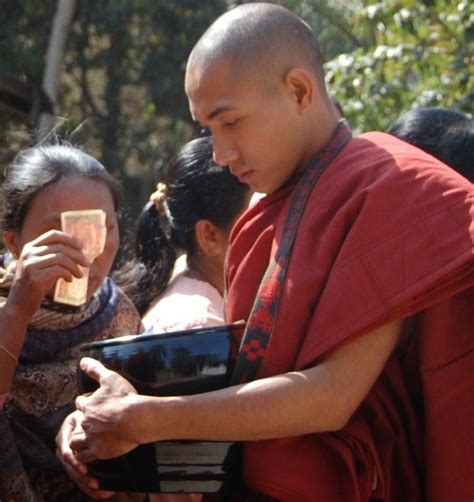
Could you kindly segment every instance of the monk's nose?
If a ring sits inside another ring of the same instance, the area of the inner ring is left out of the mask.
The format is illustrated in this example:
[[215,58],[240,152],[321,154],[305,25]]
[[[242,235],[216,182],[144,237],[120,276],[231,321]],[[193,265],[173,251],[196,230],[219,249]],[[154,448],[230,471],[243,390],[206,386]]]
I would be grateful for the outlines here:
[[226,166],[230,164],[235,161],[238,157],[238,152],[234,145],[229,142],[214,138],[213,136],[213,159],[215,163],[221,166]]

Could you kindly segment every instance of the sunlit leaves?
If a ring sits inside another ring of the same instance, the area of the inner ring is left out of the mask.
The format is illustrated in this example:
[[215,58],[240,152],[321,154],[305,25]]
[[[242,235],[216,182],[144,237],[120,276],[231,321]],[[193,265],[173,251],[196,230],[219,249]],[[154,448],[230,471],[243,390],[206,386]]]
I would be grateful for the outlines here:
[[443,1],[425,2],[406,0],[387,0],[383,2],[366,1],[362,9],[349,13],[357,35],[365,40],[366,46],[338,56],[326,64],[327,81],[334,96],[341,104],[351,124],[356,130],[384,129],[403,111],[415,106],[432,105],[451,107],[472,113],[474,93],[474,51],[473,40],[474,8],[472,3]]

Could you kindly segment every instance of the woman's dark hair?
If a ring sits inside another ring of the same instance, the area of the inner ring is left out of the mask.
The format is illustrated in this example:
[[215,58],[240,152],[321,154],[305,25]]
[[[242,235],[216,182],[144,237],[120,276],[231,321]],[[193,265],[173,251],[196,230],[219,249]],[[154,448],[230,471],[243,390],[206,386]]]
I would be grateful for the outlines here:
[[238,181],[228,170],[215,164],[212,159],[212,141],[210,137],[202,137],[193,140],[184,145],[168,164],[165,175],[166,193],[162,212],[152,201],[146,204],[136,223],[134,241],[135,259],[113,275],[118,283],[132,299],[139,312],[143,314],[153,300],[165,290],[171,277],[175,262],[180,250],[185,251],[190,257],[195,251],[195,226],[197,222],[204,219],[210,221],[220,228],[227,229],[244,208],[249,192],[248,186]]
[[397,119],[389,128],[387,132],[407,142],[416,146],[440,160],[471,181],[474,181],[474,120],[461,112],[438,107],[422,107],[412,109]]
[[100,162],[81,150],[70,145],[57,145],[37,146],[19,153],[4,174],[4,180],[2,188],[2,204],[1,223],[2,229],[20,230],[32,199],[42,190],[67,176],[79,176],[104,182],[110,188],[116,210],[118,208],[121,191],[120,184],[104,167]]

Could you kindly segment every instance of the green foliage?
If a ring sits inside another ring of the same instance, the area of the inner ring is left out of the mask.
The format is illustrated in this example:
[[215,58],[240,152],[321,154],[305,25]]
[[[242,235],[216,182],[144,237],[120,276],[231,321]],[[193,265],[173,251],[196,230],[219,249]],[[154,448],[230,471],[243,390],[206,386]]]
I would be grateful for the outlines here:
[[46,52],[48,39],[44,34],[49,32],[56,2],[52,0],[41,2],[30,0],[19,2],[9,0],[2,2],[0,10],[0,71],[12,75],[27,77],[41,81],[43,68],[43,62],[40,56]]
[[[124,182],[125,190],[125,227],[131,227],[131,223],[147,199],[160,175],[160,169],[182,144],[198,133],[189,113],[183,85],[185,64],[191,48],[208,25],[228,7],[225,0],[124,0],[77,0],[76,12],[67,40],[58,111],[64,122],[58,131],[62,137],[82,145],[99,159]],[[20,2],[7,0],[0,10],[0,72],[27,83],[36,90],[40,90],[51,26],[57,5],[56,0],[27,0]],[[0,161],[2,169],[11,159],[14,152],[33,143],[37,116],[22,115],[0,102]]]
[[[77,0],[76,12],[67,41],[58,114],[66,120],[61,131],[89,149],[125,182],[130,218],[137,214],[160,175],[160,170],[177,148],[198,132],[191,120],[183,88],[184,66],[192,46],[211,21],[230,6],[243,2],[227,0]],[[355,130],[384,129],[404,111],[418,105],[441,105],[472,113],[474,68],[474,4],[466,0],[352,0],[277,0],[308,21],[317,35],[324,55],[327,79],[331,91],[340,104]],[[57,5],[56,0],[4,0],[0,12],[0,74],[8,75],[40,89],[51,25]],[[23,115],[0,103],[0,163],[2,168],[16,151],[30,142],[36,117]]]
[[[46,53],[48,40],[43,34],[49,33],[56,2],[52,0],[47,0],[40,2],[33,0],[25,0],[21,2],[6,0],[1,2],[0,15],[0,76],[4,75],[23,83],[31,83],[35,82],[40,85],[42,78],[44,62],[42,56]],[[11,160],[19,149],[31,142],[31,132],[34,126],[36,117],[34,113],[29,117],[8,107],[0,101],[0,173]]]
[[71,78],[71,91],[65,98],[65,107],[74,123],[91,118],[85,128],[96,140],[96,147],[108,167],[125,178],[149,172],[153,180],[157,178],[156,165],[161,165],[193,132],[183,86],[185,61],[194,43],[207,26],[225,7],[224,2],[214,1],[200,2],[196,0],[173,1],[129,0],[90,2],[82,0],[77,13],[77,21],[70,36],[67,63],[67,73]]
[[358,37],[364,41],[364,46],[338,56],[325,65],[327,81],[334,96],[341,104],[349,121],[356,130],[384,129],[404,111],[416,106],[442,106],[472,113],[474,93],[474,4],[467,1],[452,2],[448,1],[387,0],[383,2],[367,1],[364,7],[351,13],[352,25],[358,27]]
[[350,11],[346,3],[342,1],[331,0],[327,1],[309,0],[283,0],[274,2],[287,8],[302,18],[310,25],[318,40],[324,60],[329,60],[335,57],[339,54],[352,51],[356,47],[360,46],[361,43],[354,32],[350,23]]

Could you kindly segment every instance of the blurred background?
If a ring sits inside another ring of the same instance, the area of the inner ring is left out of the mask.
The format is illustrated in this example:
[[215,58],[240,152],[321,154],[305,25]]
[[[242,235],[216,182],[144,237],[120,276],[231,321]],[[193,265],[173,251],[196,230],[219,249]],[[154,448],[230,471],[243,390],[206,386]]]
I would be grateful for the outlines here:
[[[102,161],[107,168],[122,180],[126,191],[122,216],[123,238],[125,242],[132,224],[160,177],[160,171],[179,146],[200,133],[189,114],[183,88],[184,67],[191,48],[209,24],[222,12],[244,2],[217,0],[0,0],[0,171],[6,167],[18,151],[39,141],[55,126],[61,138],[77,143]],[[284,0],[271,2],[285,6],[303,18],[311,25],[321,44],[329,88],[355,131],[383,130],[403,112],[415,106],[442,106],[473,114],[474,95],[474,2],[450,0],[351,0]]]

